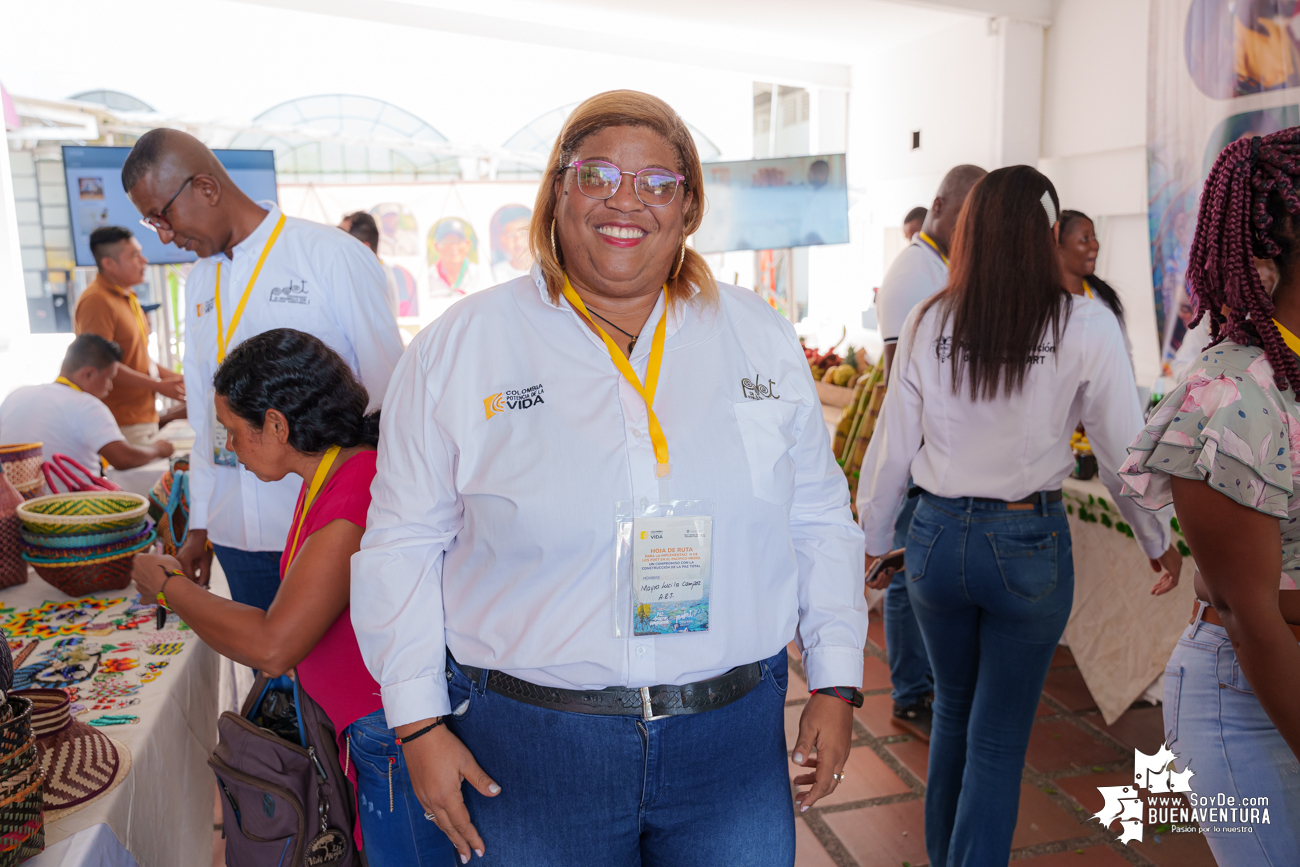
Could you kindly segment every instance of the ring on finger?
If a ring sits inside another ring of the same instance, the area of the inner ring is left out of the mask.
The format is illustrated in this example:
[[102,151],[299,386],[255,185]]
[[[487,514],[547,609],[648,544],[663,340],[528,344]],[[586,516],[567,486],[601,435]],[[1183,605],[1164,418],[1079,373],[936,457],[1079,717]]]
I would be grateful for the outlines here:
[[841,783],[845,778],[845,773],[833,773],[832,775],[833,779],[836,783]]
[[424,814],[424,818],[429,821],[438,826],[438,820],[436,816],[432,812],[426,811]]

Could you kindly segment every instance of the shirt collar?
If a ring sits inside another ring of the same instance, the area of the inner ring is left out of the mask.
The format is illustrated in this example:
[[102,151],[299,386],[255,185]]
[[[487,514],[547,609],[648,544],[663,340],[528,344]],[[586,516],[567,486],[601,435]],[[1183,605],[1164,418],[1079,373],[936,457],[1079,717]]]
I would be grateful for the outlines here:
[[[234,252],[238,254],[258,256],[274,228],[282,213],[277,204],[268,200],[256,202],[261,207],[267,210],[267,214],[255,229],[242,241],[235,245]],[[218,252],[215,257],[229,261],[223,252]]]
[[110,281],[101,274],[97,273],[96,279],[92,282],[92,286],[96,284],[113,294],[120,296],[118,297],[126,298],[130,291],[122,287],[118,286]]
[[[579,315],[562,295],[556,303],[551,302],[546,282],[538,264],[534,263],[530,271],[530,275],[539,293],[544,304],[566,311],[588,336],[604,349],[604,343],[585,326]],[[680,304],[669,312],[666,325],[665,338],[671,338],[685,323],[687,309],[692,305]],[[661,292],[655,306],[647,320],[647,326],[657,322],[666,301],[665,294]],[[639,340],[632,354],[631,360],[649,352],[650,340]]]

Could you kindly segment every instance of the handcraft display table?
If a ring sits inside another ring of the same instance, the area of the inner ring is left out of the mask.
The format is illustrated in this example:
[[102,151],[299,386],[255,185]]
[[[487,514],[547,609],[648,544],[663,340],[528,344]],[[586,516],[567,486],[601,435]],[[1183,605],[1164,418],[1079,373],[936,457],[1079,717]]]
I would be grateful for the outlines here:
[[[1067,477],[1062,486],[1072,540],[1075,571],[1074,605],[1064,636],[1081,673],[1107,724],[1112,723],[1162,675],[1166,664],[1191,615],[1195,596],[1193,582],[1195,566],[1184,544],[1180,548],[1185,556],[1178,586],[1160,597],[1149,595],[1156,576],[1119,513],[1107,488],[1097,479],[1081,481]],[[1172,536],[1176,544],[1183,542],[1178,531]]]
[[134,587],[77,598],[67,597],[30,571],[28,583],[0,591],[0,626],[6,634],[15,660],[15,687],[65,688],[72,699],[74,717],[87,724],[109,715],[137,717],[133,723],[105,726],[103,732],[130,748],[131,766],[126,778],[103,797],[45,827],[47,847],[98,823],[105,823],[142,867],[207,867],[212,859],[213,776],[205,761],[216,742],[216,724],[219,713],[219,656],[172,614],[161,632],[155,630],[155,606],[141,603]]

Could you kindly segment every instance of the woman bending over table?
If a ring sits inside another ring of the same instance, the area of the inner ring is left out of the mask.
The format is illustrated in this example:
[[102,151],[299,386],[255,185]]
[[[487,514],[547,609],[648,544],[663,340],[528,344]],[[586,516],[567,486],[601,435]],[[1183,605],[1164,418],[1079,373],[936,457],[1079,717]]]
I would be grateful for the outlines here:
[[275,481],[296,473],[304,482],[281,563],[281,586],[268,611],[220,597],[186,579],[177,560],[163,555],[137,555],[133,571],[137,586],[146,599],[163,592],[167,604],[209,645],[230,659],[276,676],[295,668],[300,684],[331,718],[362,806],[358,811],[366,856],[371,867],[454,863],[449,839],[423,818],[393,733],[384,722],[379,687],[364,666],[349,615],[350,557],[360,549],[376,464],[379,414],[365,415],[369,395],[343,359],[316,337],[291,329],[275,329],[250,338],[233,350],[214,376],[216,415],[228,432],[228,448],[262,481]]

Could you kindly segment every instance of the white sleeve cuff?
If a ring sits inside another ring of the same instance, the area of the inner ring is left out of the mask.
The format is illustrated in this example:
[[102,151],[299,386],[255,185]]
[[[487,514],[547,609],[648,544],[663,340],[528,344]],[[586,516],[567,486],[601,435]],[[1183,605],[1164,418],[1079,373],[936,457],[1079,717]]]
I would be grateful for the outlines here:
[[816,647],[805,649],[803,653],[803,664],[809,690],[813,690],[838,686],[861,688],[864,664],[864,654],[861,649],[849,647]]
[[390,728],[434,717],[444,716],[450,714],[450,705],[445,674],[441,672],[381,687],[381,691],[387,724]]

